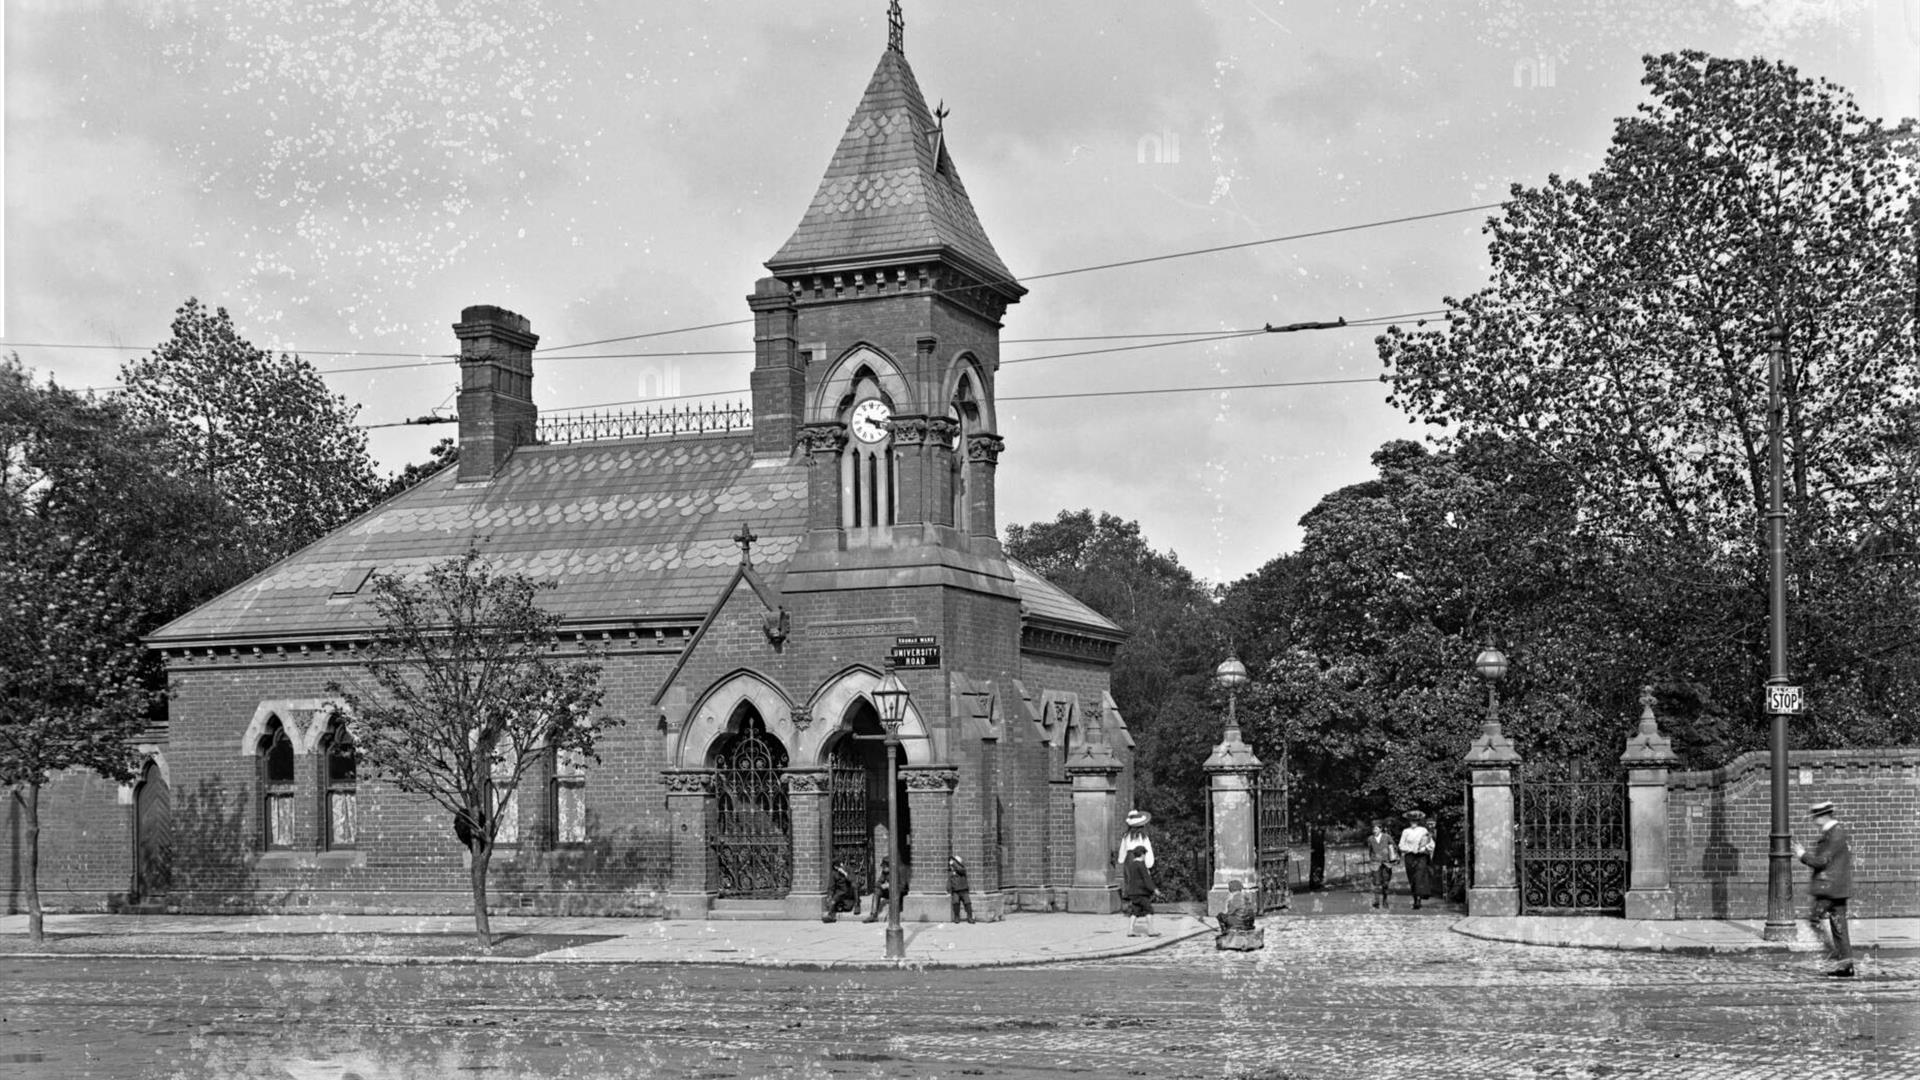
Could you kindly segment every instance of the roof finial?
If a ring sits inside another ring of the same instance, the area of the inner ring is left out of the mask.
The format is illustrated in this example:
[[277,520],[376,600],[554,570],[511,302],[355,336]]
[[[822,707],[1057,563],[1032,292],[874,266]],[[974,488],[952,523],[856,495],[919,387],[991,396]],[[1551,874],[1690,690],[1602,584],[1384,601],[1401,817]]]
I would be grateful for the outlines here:
[[889,49],[894,52],[904,53],[904,19],[899,0],[890,0],[888,17],[889,21]]

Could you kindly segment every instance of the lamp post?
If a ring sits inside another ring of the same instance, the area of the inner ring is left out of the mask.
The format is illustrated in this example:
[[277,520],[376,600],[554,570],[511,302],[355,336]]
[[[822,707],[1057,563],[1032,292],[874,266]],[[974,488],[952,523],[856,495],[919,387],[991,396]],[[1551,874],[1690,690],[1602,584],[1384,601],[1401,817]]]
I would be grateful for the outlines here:
[[1216,683],[1229,693],[1229,714],[1226,739],[1229,743],[1239,741],[1239,736],[1235,706],[1237,690],[1248,682],[1248,674],[1244,664],[1232,655],[1217,666],[1214,676]]
[[889,959],[904,958],[904,935],[901,919],[901,850],[899,833],[896,754],[900,746],[899,729],[905,718],[910,693],[889,664],[886,674],[879,685],[871,694],[877,705],[881,721],[886,733],[883,745],[887,763],[888,824],[889,842],[889,911],[885,934],[885,956]]
[[1783,497],[1782,396],[1781,390],[1785,329],[1777,321],[1769,330],[1769,508],[1766,515],[1769,556],[1769,640],[1770,674],[1766,684],[1770,722],[1770,831],[1767,916],[1762,938],[1772,941],[1792,940],[1798,931],[1792,910],[1792,880],[1793,866],[1787,792],[1787,722],[1790,709],[1773,701],[1777,686],[1783,694],[1790,684],[1787,659],[1785,510]]
[[1507,672],[1509,664],[1507,657],[1490,643],[1487,647],[1478,654],[1474,662],[1474,673],[1486,683],[1488,696],[1487,715],[1483,725],[1483,736],[1498,738],[1501,734],[1497,710],[1497,685]]

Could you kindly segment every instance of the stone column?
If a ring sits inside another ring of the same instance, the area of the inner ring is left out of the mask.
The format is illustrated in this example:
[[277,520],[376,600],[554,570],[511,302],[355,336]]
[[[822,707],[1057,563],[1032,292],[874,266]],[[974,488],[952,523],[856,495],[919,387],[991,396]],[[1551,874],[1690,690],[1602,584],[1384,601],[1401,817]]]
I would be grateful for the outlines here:
[[1066,757],[1065,768],[1071,786],[1074,856],[1073,877],[1067,892],[1068,911],[1107,914],[1120,910],[1119,888],[1111,880],[1112,846],[1118,834],[1117,778],[1123,767],[1105,742],[1087,742]]
[[967,470],[968,526],[970,535],[978,540],[992,542],[997,538],[995,486],[998,456],[1004,451],[1005,441],[996,434],[979,434],[970,436],[963,451],[966,455],[964,466]]
[[711,785],[710,774],[702,770],[675,771],[663,773],[667,793],[671,860],[670,882],[665,901],[668,916],[674,918],[705,918],[716,894],[711,890],[710,857],[707,845]]
[[1625,918],[1674,920],[1675,900],[1670,884],[1668,857],[1668,771],[1680,761],[1671,748],[1671,740],[1659,733],[1651,686],[1643,688],[1640,700],[1643,707],[1638,731],[1630,737],[1620,762],[1627,771],[1629,811],[1629,879],[1625,899]]
[[786,905],[788,917],[815,918],[824,913],[830,875],[828,841],[828,772],[823,769],[793,769],[785,773],[791,832],[792,877]]
[[1255,817],[1253,786],[1262,764],[1243,740],[1236,723],[1230,721],[1221,742],[1217,744],[1203,766],[1208,775],[1212,814],[1213,874],[1207,896],[1207,912],[1217,915],[1225,909],[1230,882],[1237,880],[1257,893],[1259,885],[1257,866],[1258,824]]
[[1481,734],[1474,740],[1465,759],[1471,771],[1472,843],[1471,885],[1467,893],[1468,914],[1475,916],[1515,916],[1520,911],[1520,894],[1517,879],[1515,838],[1516,828],[1513,786],[1514,771],[1522,760],[1494,717],[1484,722]]
[[907,792],[912,830],[902,843],[910,840],[912,853],[910,892],[903,902],[902,920],[912,922],[944,922],[949,915],[946,891],[946,863],[952,851],[953,793],[958,781],[958,770],[947,766],[927,767],[902,768],[900,775]]
[[841,526],[840,459],[848,438],[845,427],[837,423],[805,425],[800,430],[800,448],[807,458],[809,490],[808,528],[811,533],[833,533]]

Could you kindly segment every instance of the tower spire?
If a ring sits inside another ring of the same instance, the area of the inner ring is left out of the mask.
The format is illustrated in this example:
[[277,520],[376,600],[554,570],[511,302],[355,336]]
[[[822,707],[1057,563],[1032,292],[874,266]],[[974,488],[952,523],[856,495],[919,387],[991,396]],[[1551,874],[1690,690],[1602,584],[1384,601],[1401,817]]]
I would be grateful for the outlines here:
[[890,0],[888,16],[889,24],[889,50],[898,53],[904,53],[904,19],[899,0]]

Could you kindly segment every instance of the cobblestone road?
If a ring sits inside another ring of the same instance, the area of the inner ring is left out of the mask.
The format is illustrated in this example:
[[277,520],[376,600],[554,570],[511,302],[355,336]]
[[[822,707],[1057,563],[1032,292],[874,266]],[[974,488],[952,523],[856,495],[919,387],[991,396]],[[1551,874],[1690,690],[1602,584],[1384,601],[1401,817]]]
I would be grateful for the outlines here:
[[1228,1077],[1263,1080],[1297,1077],[1920,1078],[1920,957],[1882,956],[1851,982],[1821,980],[1808,956],[1697,957],[1519,946],[1470,940],[1446,931],[1446,919],[1402,915],[1272,920],[1265,953],[1218,954],[1202,941],[1139,957],[1021,969],[831,973],[747,969],[472,965],[420,967],[99,961],[0,961],[0,1077],[322,1078],[336,1080],[463,1076],[672,1077]]

